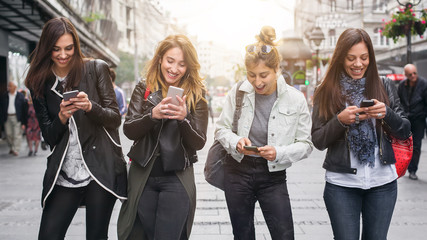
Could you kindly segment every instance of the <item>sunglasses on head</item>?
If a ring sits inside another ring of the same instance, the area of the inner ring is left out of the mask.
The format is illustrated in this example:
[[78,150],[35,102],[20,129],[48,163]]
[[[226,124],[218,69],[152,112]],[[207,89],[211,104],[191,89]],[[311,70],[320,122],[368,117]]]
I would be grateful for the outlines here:
[[269,45],[265,45],[259,46],[255,44],[251,44],[251,45],[246,46],[246,51],[251,54],[255,54],[258,48],[260,48],[259,51],[260,53],[264,54],[268,54],[272,51],[273,47],[274,46]]
[[414,73],[410,73],[409,72],[408,77],[412,77],[414,74],[414,76],[417,75],[417,72],[412,72]]

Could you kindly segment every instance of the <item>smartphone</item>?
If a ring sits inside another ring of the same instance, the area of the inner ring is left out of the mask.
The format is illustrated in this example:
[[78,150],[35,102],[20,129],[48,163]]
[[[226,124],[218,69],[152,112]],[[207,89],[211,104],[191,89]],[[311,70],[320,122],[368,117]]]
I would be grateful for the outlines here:
[[171,103],[175,105],[179,105],[179,102],[177,98],[176,97],[177,95],[182,98],[184,90],[184,89],[172,86],[169,86],[168,90],[167,97],[171,97],[172,98]]
[[372,100],[363,100],[361,103],[360,107],[362,108],[363,107],[369,107],[374,105],[374,101]]
[[72,98],[78,97],[77,96],[79,92],[78,90],[74,90],[72,91],[65,92],[64,91],[63,96],[64,101],[68,101]]
[[256,146],[244,146],[244,149],[255,152],[259,152],[258,147]]

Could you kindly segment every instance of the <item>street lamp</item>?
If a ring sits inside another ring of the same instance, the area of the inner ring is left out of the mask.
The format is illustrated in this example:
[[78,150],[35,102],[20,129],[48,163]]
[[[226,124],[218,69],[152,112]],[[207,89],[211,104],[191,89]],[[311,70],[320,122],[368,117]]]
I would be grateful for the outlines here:
[[[412,45],[411,41],[412,29],[413,22],[411,21],[410,23],[406,23],[406,25],[404,25],[404,33],[406,37],[407,41],[407,63],[412,63],[412,49],[411,45]],[[414,0],[413,2],[409,1],[405,3],[402,3],[398,0],[397,1],[400,5],[405,7],[405,12],[408,8],[410,9],[419,4],[421,0]],[[401,13],[399,12],[399,14],[403,14]]]
[[318,77],[318,72],[319,54],[320,46],[323,40],[325,40],[325,37],[321,28],[319,27],[315,27],[310,34],[309,39],[312,43],[313,42],[316,47],[316,84],[317,84],[319,80]]

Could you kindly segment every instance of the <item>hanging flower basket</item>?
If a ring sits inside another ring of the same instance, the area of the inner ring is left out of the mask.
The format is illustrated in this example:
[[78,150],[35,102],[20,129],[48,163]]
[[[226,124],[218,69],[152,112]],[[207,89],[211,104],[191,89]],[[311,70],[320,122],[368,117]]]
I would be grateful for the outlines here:
[[414,23],[414,26],[416,34],[420,35],[421,37],[425,31],[427,26],[425,21],[418,21]]
[[399,7],[399,11],[391,15],[391,20],[387,22],[383,19],[384,25],[381,31],[382,35],[388,38],[392,38],[395,43],[397,42],[400,37],[404,37],[410,34],[418,34],[422,38],[427,26],[426,24],[427,14],[427,9],[420,10],[420,15],[419,19],[412,8],[412,5],[408,4],[405,9]]

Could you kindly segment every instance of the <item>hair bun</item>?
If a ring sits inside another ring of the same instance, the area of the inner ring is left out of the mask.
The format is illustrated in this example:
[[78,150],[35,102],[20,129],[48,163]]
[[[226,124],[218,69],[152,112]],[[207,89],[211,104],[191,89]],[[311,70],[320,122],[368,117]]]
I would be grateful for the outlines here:
[[274,28],[270,26],[263,26],[261,29],[260,34],[256,36],[255,36],[258,41],[263,44],[269,45],[273,45],[274,47],[274,41],[276,38],[276,33]]

